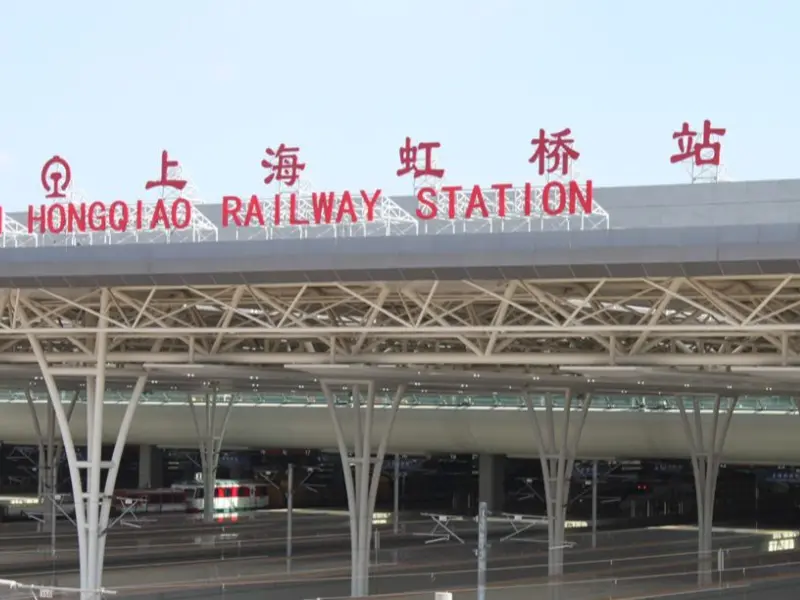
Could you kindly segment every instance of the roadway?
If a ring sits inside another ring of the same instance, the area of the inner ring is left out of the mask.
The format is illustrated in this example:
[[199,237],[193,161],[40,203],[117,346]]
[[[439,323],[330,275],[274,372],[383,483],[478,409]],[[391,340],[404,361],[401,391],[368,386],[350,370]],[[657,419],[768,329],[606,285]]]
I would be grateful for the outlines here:
[[[349,533],[346,520],[338,516],[301,516],[296,519],[293,560],[285,558],[284,516],[273,514],[234,524],[196,527],[185,521],[139,530],[121,530],[110,534],[104,586],[118,591],[120,598],[174,600],[232,598],[247,600],[269,596],[272,600],[346,597],[349,593]],[[565,551],[565,598],[580,600],[645,597],[693,588],[696,580],[696,532],[670,529],[650,529],[598,533],[598,549],[592,549],[590,533],[571,532],[567,539],[576,545]],[[466,543],[462,545],[453,541],[425,545],[423,537],[382,535],[379,551],[373,551],[371,594],[411,594],[408,600],[431,599],[430,590],[453,590],[457,600],[474,598],[476,558],[474,524],[465,524],[459,531]],[[547,554],[544,531],[538,528],[528,542],[499,542],[505,530],[493,527],[488,565],[488,600],[546,597]],[[794,550],[769,553],[771,536],[746,532],[717,532],[714,547],[725,550],[726,573],[723,578],[725,585],[755,584],[755,578],[766,579],[774,589],[780,591],[782,578],[795,576],[800,554]],[[0,556],[9,557],[17,550],[17,560],[0,559],[1,577],[31,583],[71,587],[77,585],[76,557],[50,564],[27,553],[45,541],[45,535],[26,538],[18,531],[6,533],[0,536]],[[428,529],[424,522],[408,524],[407,533],[422,533]],[[70,553],[68,532],[58,539]],[[725,598],[736,598],[731,589]]]
[[[105,563],[107,567],[148,565],[201,560],[223,560],[271,555],[284,552],[286,545],[286,526],[285,515],[251,513],[234,522],[229,520],[207,524],[192,516],[172,515],[156,519],[144,514],[137,521],[127,518],[110,530],[107,541]],[[46,571],[68,571],[78,564],[77,541],[73,524],[61,519],[56,528],[54,552],[52,534],[32,531],[31,523],[9,523],[0,530],[0,569],[4,577],[13,579],[25,574]],[[300,553],[314,549],[336,551],[349,542],[349,523],[344,517],[316,516],[295,517],[293,541],[296,549]]]

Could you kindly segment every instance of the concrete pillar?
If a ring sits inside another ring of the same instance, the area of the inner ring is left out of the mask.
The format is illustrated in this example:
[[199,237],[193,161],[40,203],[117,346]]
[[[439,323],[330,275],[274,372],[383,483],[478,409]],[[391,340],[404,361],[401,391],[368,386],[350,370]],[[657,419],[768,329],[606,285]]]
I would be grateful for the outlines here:
[[479,457],[479,502],[486,502],[489,512],[498,512],[503,510],[505,497],[505,463],[506,457],[502,455],[481,454]]
[[164,469],[163,460],[163,451],[158,447],[146,445],[141,445],[139,451],[139,471],[138,486],[140,489],[153,488],[158,488],[163,486],[163,473]]

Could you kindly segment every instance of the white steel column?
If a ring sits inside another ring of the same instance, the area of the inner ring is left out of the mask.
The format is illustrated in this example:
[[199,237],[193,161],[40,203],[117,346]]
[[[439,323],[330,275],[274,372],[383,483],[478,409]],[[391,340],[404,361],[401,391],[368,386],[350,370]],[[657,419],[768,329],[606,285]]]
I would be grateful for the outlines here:
[[102,495],[102,501],[100,505],[100,517],[98,535],[98,563],[96,575],[97,579],[95,589],[99,589],[102,582],[106,542],[116,481],[130,427],[132,423],[134,414],[144,389],[147,379],[147,375],[141,375],[136,381],[115,442]]
[[400,454],[395,453],[394,458],[393,489],[393,534],[399,534],[399,524],[400,520],[399,516],[400,508]]
[[713,572],[712,537],[713,517],[717,479],[726,437],[737,401],[736,397],[726,398],[727,405],[723,408],[721,396],[717,395],[714,400],[710,431],[704,432],[703,422],[699,397],[692,398],[692,419],[688,415],[683,397],[677,399],[682,422],[691,453],[691,462],[694,474],[698,521],[698,584],[703,585],[711,585]]
[[[24,297],[18,296],[18,309],[16,313],[22,326],[28,331],[27,337],[42,373],[56,421],[61,432],[69,470],[74,500],[79,552],[81,600],[96,600],[102,596],[103,554],[115,482],[126,439],[135,410],[146,382],[146,373],[138,377],[116,438],[111,462],[102,462],[103,422],[103,405],[108,345],[108,311],[110,303],[110,291],[102,289],[97,319],[98,332],[94,341],[95,363],[86,367],[74,367],[74,375],[86,376],[87,422],[87,461],[78,461],[74,440],[55,377],[42,345],[26,314]],[[80,475],[81,468],[87,470],[87,484],[85,492]],[[102,469],[108,469],[105,485],[101,491]]]
[[592,467],[592,520],[591,524],[592,530],[592,548],[596,548],[597,544],[597,522],[598,514],[597,516],[598,508],[598,461],[594,459]]
[[214,516],[214,493],[220,454],[234,399],[232,394],[224,395],[223,416],[218,429],[217,416],[217,409],[219,405],[219,396],[217,387],[214,387],[211,392],[204,395],[204,418],[202,422],[198,417],[193,395],[189,395],[189,405],[198,439],[201,462],[202,480],[204,492],[203,501],[203,521],[212,523]]
[[570,483],[579,442],[591,402],[590,397],[587,393],[577,407],[573,407],[573,395],[571,390],[566,390],[561,436],[557,438],[552,393],[544,394],[544,411],[537,411],[529,394],[524,396],[533,427],[540,457],[547,509],[549,546],[548,565],[548,575],[557,577],[563,575],[563,552],[565,545],[565,529]]
[[[372,518],[377,495],[383,461],[395,419],[406,388],[405,384],[398,387],[392,401],[386,429],[378,437],[378,447],[373,460],[372,453],[374,438],[374,408],[376,392],[376,381],[322,381],[321,386],[326,399],[333,424],[342,463],[349,510],[351,537],[351,597],[366,597],[369,592],[369,566],[372,531]],[[341,410],[337,410],[335,394],[331,386],[337,383],[352,385],[353,433],[352,458],[340,416]],[[366,390],[366,397],[362,398],[362,390]]]

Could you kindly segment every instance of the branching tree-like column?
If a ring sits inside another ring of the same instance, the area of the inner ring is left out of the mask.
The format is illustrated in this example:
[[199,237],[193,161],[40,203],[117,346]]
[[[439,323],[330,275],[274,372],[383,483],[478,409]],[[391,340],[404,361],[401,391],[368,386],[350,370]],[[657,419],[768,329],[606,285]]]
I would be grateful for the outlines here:
[[698,584],[703,585],[712,584],[712,569],[713,565],[712,544],[713,540],[712,529],[717,479],[726,437],[738,398],[734,397],[726,398],[724,407],[722,396],[716,395],[714,399],[710,430],[705,431],[701,410],[700,397],[691,398],[691,419],[687,410],[684,398],[678,398],[677,401],[683,426],[691,452],[691,462],[694,474],[698,521]]
[[569,498],[569,489],[574,464],[582,431],[586,421],[591,400],[587,393],[580,402],[574,403],[572,390],[566,390],[561,435],[557,437],[557,429],[555,423],[553,397],[551,393],[545,393],[543,397],[543,406],[538,411],[530,394],[524,394],[528,414],[533,426],[541,464],[547,509],[549,549],[548,560],[550,577],[560,577],[563,573],[563,553],[565,545],[566,514]]
[[[18,294],[15,314],[26,334],[41,371],[63,442],[68,464],[74,500],[79,552],[80,577],[83,600],[94,600],[102,596],[103,558],[113,496],[117,475],[129,429],[137,406],[147,380],[146,372],[138,376],[117,435],[111,461],[102,461],[103,423],[103,402],[105,389],[109,332],[108,313],[110,302],[110,291],[103,289],[100,295],[100,306],[97,313],[97,331],[94,341],[95,361],[90,365],[65,367],[51,364],[40,340],[31,325],[26,309],[27,303],[23,295]],[[86,378],[87,435],[87,461],[78,460],[73,437],[56,379],[59,375]],[[84,491],[80,473],[83,468],[87,474],[87,485]],[[103,470],[107,470],[105,484],[101,485]]]
[[217,410],[220,406],[218,390],[216,386],[209,393],[204,394],[203,412],[203,419],[198,418],[198,408],[192,395],[188,397],[189,405],[198,439],[201,462],[202,480],[204,492],[203,505],[203,521],[212,523],[214,516],[214,494],[220,455],[225,434],[229,420],[234,398],[232,394],[224,395],[222,405],[222,418],[220,423]]
[[[372,519],[384,457],[398,410],[407,385],[399,385],[389,408],[388,422],[384,431],[378,435],[377,450],[373,458],[372,448],[375,440],[374,417],[376,382],[371,380],[363,381],[326,381],[321,382],[332,420],[342,463],[349,510],[351,538],[351,597],[366,597],[369,593],[369,570],[372,527]],[[337,408],[336,396],[332,389],[334,384],[351,386],[352,394],[347,408]],[[352,442],[352,458],[341,416],[349,408],[352,412],[353,431]],[[366,396],[362,396],[362,391],[366,391]]]

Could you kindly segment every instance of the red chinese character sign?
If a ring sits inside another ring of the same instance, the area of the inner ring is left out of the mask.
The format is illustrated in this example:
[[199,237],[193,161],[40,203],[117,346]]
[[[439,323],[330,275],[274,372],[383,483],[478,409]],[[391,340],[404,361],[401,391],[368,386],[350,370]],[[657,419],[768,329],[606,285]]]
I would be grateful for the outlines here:
[[548,183],[539,191],[528,183],[522,188],[516,188],[511,184],[478,185],[467,187],[441,184],[445,171],[434,166],[433,151],[442,147],[438,142],[413,143],[409,136],[399,150],[400,168],[396,171],[399,177],[412,175],[416,184],[419,177],[428,179],[421,185],[415,185],[414,194],[419,204],[415,212],[417,218],[423,221],[434,220],[446,220],[450,221],[480,219],[491,221],[495,219],[503,220],[509,217],[524,219],[574,215],[584,210],[589,215],[592,211],[592,185],[589,181],[582,188],[576,181],[550,181],[550,175],[556,172],[560,179],[571,176],[571,163],[579,158],[580,154],[573,146],[574,142],[569,127],[548,136],[544,130],[540,130],[539,137],[532,140],[535,150],[529,162],[537,163],[539,173],[548,177]]
[[570,127],[548,135],[544,129],[540,129],[538,136],[531,140],[531,145],[535,147],[529,162],[536,165],[539,174],[549,178],[569,177],[571,173],[572,162],[578,160],[580,153],[574,149],[574,139],[568,136],[572,134]]
[[170,170],[179,167],[178,161],[169,159],[168,151],[164,150],[161,157],[161,172],[160,179],[146,182],[145,186],[145,190],[161,187],[162,188],[171,188],[180,191],[184,189],[187,183],[184,179],[170,178]]
[[691,176],[692,182],[709,181],[715,182],[719,180],[722,147],[720,139],[726,134],[727,129],[713,126],[710,120],[705,120],[699,138],[697,131],[693,130],[688,122],[684,122],[680,130],[673,133],[672,137],[676,143],[678,151],[669,158],[672,164],[681,163],[688,164]]
[[550,217],[579,214],[591,214],[593,210],[593,185],[590,180],[581,185],[574,177],[573,167],[581,155],[574,147],[575,143],[571,128],[567,127],[550,133],[540,127],[537,136],[532,139],[533,152],[528,162],[536,166],[538,174],[545,177],[546,182],[541,192],[539,209],[543,215]]
[[[214,220],[192,203],[193,188],[183,172],[178,158],[165,149],[154,163],[154,171],[142,178],[140,192],[131,198],[96,199],[85,202],[71,190],[73,171],[66,159],[57,154],[45,162],[39,174],[46,202],[28,207],[26,230],[31,235],[69,235],[77,245],[77,235],[89,236],[88,244],[127,241],[209,241],[208,237],[194,234],[198,227],[205,227],[218,240],[219,227],[260,228],[267,231],[267,238],[280,237],[269,232],[294,228],[302,233],[296,238],[308,237],[307,227],[329,226],[334,235],[348,235],[345,231],[367,231],[366,224],[385,220],[385,236],[398,231],[437,231],[419,225],[429,221],[469,222],[501,220],[507,224],[511,218],[524,222],[556,216],[587,215],[593,212],[592,186],[565,179],[572,174],[572,164],[580,157],[569,127],[549,134],[542,129],[532,143],[534,150],[529,159],[549,181],[542,187],[529,183],[517,185],[505,182],[486,185],[450,185],[444,183],[445,170],[437,165],[436,157],[443,144],[406,138],[398,147],[395,175],[415,181],[414,206],[389,199],[380,188],[316,192],[299,185],[306,168],[299,147],[282,143],[268,148],[258,159],[263,170],[253,181],[258,185],[243,195],[223,195],[219,221],[213,208]],[[459,231],[495,231],[494,225],[479,225],[474,228],[463,226]],[[265,195],[259,186],[278,183],[275,193]],[[391,219],[400,225],[388,226]],[[178,235],[188,229],[187,237]],[[543,225],[534,229],[548,229]]]
[[151,206],[151,210],[147,210],[148,205],[141,201],[137,201],[137,228],[146,227],[152,230],[162,228],[168,230],[186,230],[192,225],[194,208],[191,202],[181,194],[186,188],[188,181],[178,176],[180,165],[178,160],[170,159],[168,151],[163,149],[161,157],[160,176],[158,180],[146,181],[145,190],[160,189],[160,195],[155,203]]
[[268,157],[261,161],[261,166],[269,172],[264,179],[264,183],[268,185],[273,182],[273,180],[290,188],[295,187],[300,177],[300,173],[305,169],[306,165],[299,162],[299,147],[289,147],[282,143],[275,149],[267,148],[265,152]]
[[423,142],[416,144],[412,144],[411,138],[406,137],[404,145],[399,149],[399,153],[401,168],[397,170],[397,176],[401,177],[408,174],[412,174],[415,179],[422,177],[430,177],[438,179],[443,178],[445,173],[444,169],[436,168],[433,155],[433,150],[441,148],[440,142]]
[[406,137],[404,143],[399,149],[399,161],[400,167],[396,172],[398,177],[411,176],[413,184],[412,189],[415,197],[419,190],[427,188],[438,190],[442,188],[445,170],[438,167],[434,151],[441,149],[441,143],[428,141],[414,143],[410,137]]

